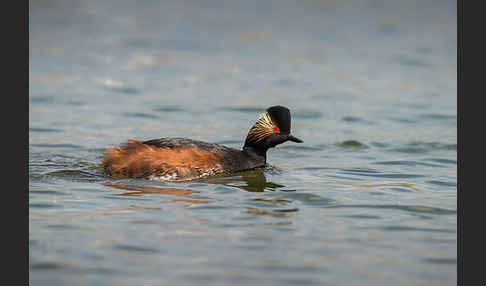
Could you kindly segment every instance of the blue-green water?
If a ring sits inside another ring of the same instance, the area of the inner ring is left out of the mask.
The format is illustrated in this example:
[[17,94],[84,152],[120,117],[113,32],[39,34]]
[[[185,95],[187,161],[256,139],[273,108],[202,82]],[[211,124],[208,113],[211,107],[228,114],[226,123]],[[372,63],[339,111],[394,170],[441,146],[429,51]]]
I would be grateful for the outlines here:
[[[456,1],[162,1],[31,1],[29,11],[29,285],[353,285],[456,285],[457,223]],[[250,127],[264,109],[277,103],[291,109],[293,134],[306,142],[302,144],[286,143],[270,151],[266,170],[183,183],[172,183],[134,179],[115,180],[103,175],[98,165],[104,149],[130,139],[144,140],[165,137],[186,137],[240,148]]]

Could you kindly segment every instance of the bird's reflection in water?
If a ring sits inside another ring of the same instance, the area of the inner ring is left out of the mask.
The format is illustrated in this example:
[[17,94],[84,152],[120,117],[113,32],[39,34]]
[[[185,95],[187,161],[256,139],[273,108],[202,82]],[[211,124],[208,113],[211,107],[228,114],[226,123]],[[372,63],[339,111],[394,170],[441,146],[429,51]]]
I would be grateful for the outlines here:
[[[218,184],[241,189],[248,192],[262,192],[266,191],[291,192],[295,192],[295,190],[283,189],[287,186],[267,181],[266,177],[264,173],[264,169],[253,170],[234,174],[230,177],[215,177],[200,181],[209,184]],[[269,216],[281,218],[287,218],[293,213],[298,211],[298,209],[290,207],[293,201],[275,197],[269,194],[271,196],[261,196],[249,198],[247,209],[249,214]],[[262,202],[266,205],[261,205]]]
[[180,188],[163,188],[159,187],[138,185],[120,184],[115,184],[109,183],[104,185],[109,187],[126,191],[130,192],[119,193],[114,195],[121,196],[142,196],[150,194],[155,194],[168,195],[175,198],[170,199],[171,202],[186,202],[192,204],[208,204],[210,199],[209,197],[198,195],[201,192],[193,190]]
[[[184,183],[189,183],[221,185],[227,186],[233,188],[237,188],[249,192],[279,191],[280,192],[292,192],[296,190],[285,190],[283,185],[267,181],[267,179],[264,173],[265,169],[258,169],[250,171],[242,172],[228,176],[221,176],[202,179]],[[106,186],[120,190],[127,191],[114,195],[127,197],[134,196],[141,196],[153,194],[165,195],[169,196],[169,201],[174,202],[186,202],[188,206],[196,204],[207,204],[214,200],[207,196],[200,195],[201,191],[185,188],[181,186],[181,188],[169,187],[162,187],[141,185],[129,184],[107,183]],[[283,217],[287,216],[286,212],[294,212],[298,209],[281,209],[282,206],[288,206],[293,201],[271,197],[264,197],[260,196],[256,198],[247,198],[255,202],[262,202],[272,206],[271,210],[266,210],[255,207],[248,207],[249,213],[261,215],[269,215]],[[272,209],[277,206],[280,209]]]
[[[265,169],[254,169],[256,170],[247,171],[238,173],[231,176],[221,177],[213,177],[198,181],[202,183],[226,185],[226,186],[239,188],[246,191],[251,192],[263,192],[266,190],[274,191],[280,188],[284,188],[285,186],[277,183],[269,182],[267,180],[264,173]],[[292,191],[291,189],[286,191]]]

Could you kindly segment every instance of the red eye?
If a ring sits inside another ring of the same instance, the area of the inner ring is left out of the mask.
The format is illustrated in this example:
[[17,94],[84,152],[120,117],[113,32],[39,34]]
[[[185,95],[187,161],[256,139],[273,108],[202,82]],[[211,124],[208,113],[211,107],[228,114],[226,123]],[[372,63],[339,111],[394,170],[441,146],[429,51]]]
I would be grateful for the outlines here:
[[276,133],[280,133],[280,129],[279,128],[275,128],[274,131]]

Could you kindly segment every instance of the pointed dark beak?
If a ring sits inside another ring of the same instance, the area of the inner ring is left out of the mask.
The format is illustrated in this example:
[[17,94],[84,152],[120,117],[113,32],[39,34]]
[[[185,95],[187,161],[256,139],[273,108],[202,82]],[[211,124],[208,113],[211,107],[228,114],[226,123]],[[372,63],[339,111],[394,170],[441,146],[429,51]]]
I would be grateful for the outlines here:
[[299,143],[303,143],[303,140],[297,138],[291,135],[289,135],[288,137],[288,141],[289,140],[293,142]]

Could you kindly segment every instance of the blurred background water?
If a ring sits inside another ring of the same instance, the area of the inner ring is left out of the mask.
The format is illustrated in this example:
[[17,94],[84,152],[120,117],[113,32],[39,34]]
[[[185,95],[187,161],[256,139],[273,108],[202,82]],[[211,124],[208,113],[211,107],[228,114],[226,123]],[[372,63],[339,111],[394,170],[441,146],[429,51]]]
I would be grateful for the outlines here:
[[[456,1],[286,1],[50,1],[29,1],[29,279],[31,285],[254,285],[455,285],[457,256],[457,111]],[[251,125],[266,108],[277,103],[291,109],[293,134],[306,142],[302,144],[287,143],[269,151],[266,169],[184,183],[172,183],[134,179],[115,180],[103,175],[98,165],[104,149],[130,139],[148,140],[163,137],[186,137],[240,148]]]

